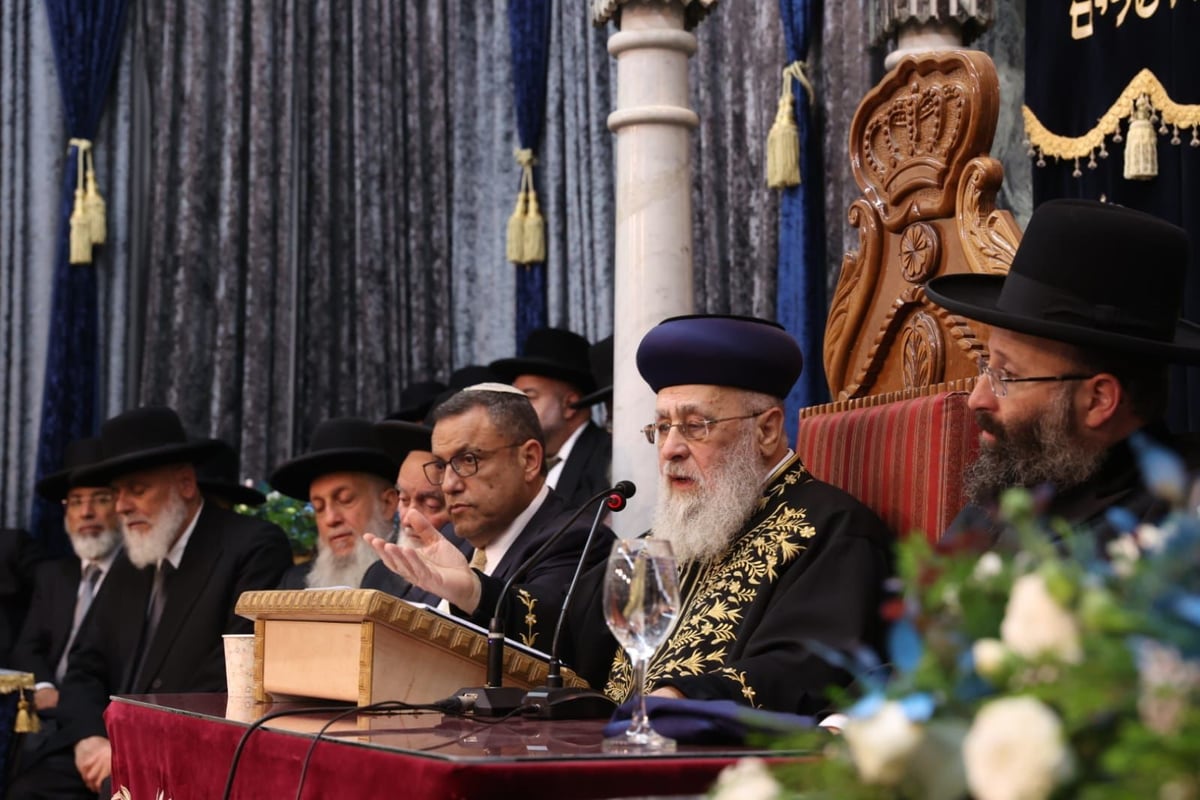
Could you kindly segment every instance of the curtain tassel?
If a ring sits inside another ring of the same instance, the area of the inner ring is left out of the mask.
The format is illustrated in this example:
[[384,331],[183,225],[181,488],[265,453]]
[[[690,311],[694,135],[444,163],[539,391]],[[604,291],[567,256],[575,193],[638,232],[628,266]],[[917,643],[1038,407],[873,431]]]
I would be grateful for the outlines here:
[[84,211],[89,216],[91,238],[92,244],[106,244],[106,204],[98,189],[94,166],[94,152],[89,148],[87,155],[86,186],[84,201]]
[[1124,178],[1128,180],[1150,180],[1158,175],[1157,159],[1157,137],[1151,120],[1152,110],[1148,95],[1142,94],[1135,100],[1133,114],[1129,126],[1125,148],[1124,169]]
[[14,732],[19,733],[37,733],[40,729],[40,723],[36,714],[31,710],[30,703],[24,690],[19,692],[18,706],[14,726]]
[[767,186],[774,189],[793,187],[801,184],[801,146],[799,129],[796,123],[792,84],[793,80],[800,82],[809,95],[810,106],[814,98],[812,86],[805,74],[806,63],[797,61],[785,67],[782,73],[782,85],[777,107],[777,114],[767,137]]
[[539,208],[536,190],[531,187],[528,192],[528,205],[523,227],[523,254],[526,264],[543,263],[546,257],[545,227],[544,220]]
[[77,149],[77,183],[72,210],[69,220],[69,264],[86,264],[92,262],[92,236],[91,225],[85,204],[84,178],[85,168],[85,152],[91,143],[81,139],[71,139],[69,144]]
[[526,214],[527,199],[523,180],[522,187],[518,194],[514,210],[508,221],[506,244],[506,257],[509,262],[516,263],[524,263],[523,253],[524,241],[524,225]]

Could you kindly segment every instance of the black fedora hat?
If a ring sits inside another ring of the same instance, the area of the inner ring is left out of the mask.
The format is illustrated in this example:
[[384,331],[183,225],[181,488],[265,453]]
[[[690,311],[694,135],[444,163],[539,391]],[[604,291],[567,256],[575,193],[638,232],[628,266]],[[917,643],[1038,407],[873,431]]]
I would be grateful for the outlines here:
[[416,382],[406,386],[402,389],[400,398],[401,408],[388,415],[385,419],[419,422],[424,419],[437,399],[448,387],[438,380]]
[[394,483],[399,465],[382,447],[373,424],[367,420],[347,417],[330,419],[319,423],[313,432],[307,452],[277,467],[268,479],[271,486],[284,494],[297,499],[308,500],[311,482],[320,476],[336,472],[360,472],[375,475]]
[[472,364],[456,369],[448,378],[448,387],[435,398],[423,419],[424,423],[429,423],[433,410],[464,388],[482,383],[499,381],[498,377],[488,366]]
[[197,483],[202,493],[224,499],[232,505],[241,504],[251,506],[261,505],[266,502],[266,496],[261,492],[251,487],[241,484],[238,479],[239,461],[237,452],[223,440],[211,439],[220,448],[209,458],[197,466]]
[[1118,206],[1083,200],[1054,200],[1037,207],[1020,243],[1008,275],[957,274],[934,279],[927,285],[927,297],[950,311],[993,326],[1051,340],[1168,361],[1200,363],[1200,326],[1179,319],[1188,262],[1187,232],[1154,216]]
[[584,394],[593,392],[596,387],[590,368],[588,356],[589,344],[586,338],[565,329],[543,328],[531,332],[524,343],[522,356],[494,361],[488,366],[504,382],[511,383],[520,375],[537,375],[563,381],[577,388]]
[[[97,463],[102,460],[102,449],[99,437],[89,437],[69,442],[64,451],[63,468],[44,477],[35,484],[35,490],[38,495],[51,502],[63,501],[71,488],[94,485],[87,483],[81,483],[78,479],[79,470]],[[96,486],[103,486],[105,483],[97,483]]]
[[411,451],[431,451],[432,428],[421,423],[389,419],[378,423],[374,426],[380,445],[397,464],[401,464]]
[[583,397],[571,406],[576,409],[585,409],[595,404],[611,400],[613,396],[614,343],[613,336],[609,335],[589,347],[589,361],[591,370],[597,389]]
[[200,463],[215,453],[218,448],[211,439],[189,439],[177,414],[173,409],[163,406],[147,406],[122,413],[104,422],[101,427],[100,437],[103,460],[91,466],[80,469],[78,475],[72,477],[83,485],[94,485],[88,482],[108,483],[113,479],[132,472],[173,463]]

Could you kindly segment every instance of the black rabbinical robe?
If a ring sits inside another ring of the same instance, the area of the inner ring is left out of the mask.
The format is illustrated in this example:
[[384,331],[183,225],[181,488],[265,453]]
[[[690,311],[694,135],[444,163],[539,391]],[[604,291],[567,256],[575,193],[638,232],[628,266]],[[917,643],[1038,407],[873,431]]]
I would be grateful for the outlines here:
[[[879,646],[884,628],[880,615],[885,580],[891,575],[891,535],[877,515],[842,490],[815,479],[794,455],[771,475],[755,513],[719,560],[688,566],[681,576],[681,607],[678,623],[652,659],[647,672],[649,688],[672,686],[693,699],[730,699],[755,707],[806,714],[826,709],[825,691],[831,684],[844,684],[848,676],[808,650],[804,641],[819,641],[834,647]],[[562,652],[563,660],[592,685],[620,702],[630,695],[632,668],[608,630],[603,617],[603,564],[587,573],[570,609]]]

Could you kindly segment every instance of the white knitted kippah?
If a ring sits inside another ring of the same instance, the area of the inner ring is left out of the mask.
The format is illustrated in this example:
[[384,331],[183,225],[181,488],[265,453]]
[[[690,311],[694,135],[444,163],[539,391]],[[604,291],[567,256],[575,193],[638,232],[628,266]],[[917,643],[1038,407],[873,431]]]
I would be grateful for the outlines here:
[[467,392],[493,392],[515,394],[523,397],[526,396],[523,391],[511,385],[497,382],[485,382],[466,387],[460,391]]

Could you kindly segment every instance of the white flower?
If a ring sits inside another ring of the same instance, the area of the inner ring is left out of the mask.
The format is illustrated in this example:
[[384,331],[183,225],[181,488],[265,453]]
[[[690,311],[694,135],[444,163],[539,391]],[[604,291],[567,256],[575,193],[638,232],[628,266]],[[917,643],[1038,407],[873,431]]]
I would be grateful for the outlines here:
[[1035,572],[1020,577],[1013,585],[1001,627],[1001,639],[1012,651],[1025,658],[1032,659],[1047,655],[1054,656],[1068,663],[1079,663],[1083,657],[1079,630],[1075,618],[1053,599],[1042,576]]
[[1161,551],[1168,537],[1160,528],[1150,524],[1143,523],[1138,526],[1134,532],[1138,544],[1144,552],[1157,553]]
[[1136,563],[1140,557],[1139,540],[1132,535],[1122,535],[1107,543],[1106,551],[1114,571],[1118,576],[1127,577],[1133,574]]
[[849,747],[860,778],[866,783],[887,786],[896,785],[905,775],[910,757],[920,744],[924,734],[923,728],[910,721],[898,703],[889,701],[883,704],[872,717],[849,720],[843,729],[843,735]]
[[781,796],[781,787],[761,759],[752,757],[739,760],[720,772],[714,787],[713,800],[773,800]]
[[1072,772],[1072,757],[1065,745],[1061,723],[1052,710],[1034,698],[1018,696],[1000,699],[986,704],[979,710],[963,743],[963,755],[969,788],[976,800],[1042,800],[1048,797],[1059,784],[1069,778]]
[[973,571],[973,578],[978,581],[983,581],[1001,574],[1003,565],[1001,557],[994,552],[989,551],[982,555],[977,561]]
[[999,640],[992,638],[985,638],[975,641],[971,649],[976,671],[980,676],[990,679],[996,679],[1003,674],[1009,655],[1009,649]]

